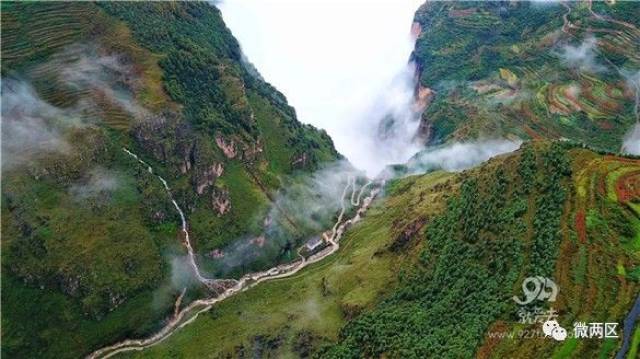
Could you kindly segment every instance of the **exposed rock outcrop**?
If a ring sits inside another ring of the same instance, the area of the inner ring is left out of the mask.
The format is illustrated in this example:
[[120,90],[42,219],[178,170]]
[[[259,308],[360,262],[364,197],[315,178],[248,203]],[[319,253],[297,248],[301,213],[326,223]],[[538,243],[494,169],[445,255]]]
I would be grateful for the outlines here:
[[215,138],[216,145],[221,149],[226,157],[230,159],[237,157],[237,153],[234,140],[228,140],[230,141],[225,140],[225,138],[218,134]]
[[245,160],[249,161],[253,161],[257,159],[262,153],[263,151],[263,147],[262,143],[260,139],[257,139],[256,141],[250,144],[243,143],[243,147],[242,158]]
[[417,39],[420,36],[422,32],[422,28],[419,22],[413,22],[411,28],[411,35],[413,39]]
[[159,116],[151,116],[140,122],[133,128],[133,133],[137,143],[144,148],[146,152],[151,153],[156,158],[162,161],[167,161],[167,150],[164,141],[158,140],[158,134],[165,133],[170,125],[167,122],[165,116],[157,115]]
[[391,242],[390,249],[393,251],[398,251],[408,246],[412,240],[422,229],[426,223],[426,219],[422,218],[418,218],[418,219],[406,225],[396,237],[392,243]]
[[416,132],[415,136],[416,140],[423,144],[429,144],[433,139],[435,134],[433,124],[423,115],[420,120],[420,123]]
[[218,216],[222,216],[229,211],[231,207],[231,203],[229,194],[228,190],[224,189],[216,189],[212,193],[212,204],[214,209],[218,214]]
[[180,162],[178,166],[181,174],[185,174],[190,171],[193,165],[194,159],[194,153],[196,145],[197,144],[193,143],[188,146],[179,146],[176,150],[177,154],[180,159]]
[[302,152],[302,153],[295,156],[291,164],[293,168],[304,168],[307,164],[308,160],[308,156],[306,152]]
[[199,174],[195,174],[195,190],[198,195],[203,194],[207,187],[212,186],[215,182],[215,180],[223,174],[224,168],[222,163],[214,163]]
[[79,293],[81,278],[80,276],[71,276],[63,274],[60,274],[58,281],[63,292],[72,297],[78,297]]
[[414,111],[422,113],[426,109],[433,99],[435,93],[431,88],[425,87],[419,84],[416,90],[415,96],[415,100],[413,108]]
[[422,144],[428,144],[434,139],[434,132],[433,125],[425,115],[424,112],[432,102],[435,96],[435,92],[430,88],[418,84],[415,91],[413,111],[420,115],[420,123],[416,132],[415,137],[416,141]]

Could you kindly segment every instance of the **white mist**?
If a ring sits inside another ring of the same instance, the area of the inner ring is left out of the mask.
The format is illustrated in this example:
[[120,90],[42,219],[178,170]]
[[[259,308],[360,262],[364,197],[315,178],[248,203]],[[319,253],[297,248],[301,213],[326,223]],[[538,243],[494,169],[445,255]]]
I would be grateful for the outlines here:
[[[406,67],[414,43],[410,33],[414,13],[423,1],[419,0],[353,1],[321,0],[300,1],[272,0],[225,0],[216,4],[221,10],[226,23],[239,41],[247,57],[257,68],[265,79],[285,94],[297,112],[299,120],[326,130],[333,139],[337,149],[357,167],[366,171],[371,176],[376,174],[387,164],[405,161],[419,149],[410,141],[418,125],[416,116],[409,112],[414,88],[411,70]],[[392,112],[400,121],[393,136],[382,142],[377,139],[379,122],[386,112]]]

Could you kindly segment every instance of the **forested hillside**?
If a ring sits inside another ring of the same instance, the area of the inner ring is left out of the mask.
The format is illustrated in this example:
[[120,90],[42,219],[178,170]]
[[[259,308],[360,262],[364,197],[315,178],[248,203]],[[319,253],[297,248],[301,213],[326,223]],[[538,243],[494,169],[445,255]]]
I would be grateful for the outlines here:
[[[424,242],[408,246],[421,246],[416,264],[407,268],[396,291],[374,309],[348,323],[340,333],[339,344],[322,352],[322,357],[375,357],[384,356],[408,358],[440,357],[549,357],[560,358],[611,357],[622,344],[619,339],[585,341],[573,338],[562,344],[548,338],[517,335],[524,329],[539,330],[540,323],[520,323],[519,306],[511,298],[518,295],[522,281],[528,276],[542,276],[554,279],[560,289],[556,303],[547,304],[559,313],[559,324],[571,331],[575,321],[596,321],[622,323],[640,291],[640,195],[637,190],[640,173],[640,161],[598,154],[582,149],[556,143],[526,145],[514,155],[491,161],[477,170],[457,176],[457,194],[450,197],[444,211],[426,220],[424,234],[418,234],[414,240]],[[394,185],[394,195],[408,191],[415,179],[406,179]],[[504,338],[496,337],[494,333],[506,333]]]
[[[417,69],[413,106],[425,109],[415,138],[428,146],[422,153],[369,181],[343,161],[326,132],[299,122],[284,95],[269,84],[247,60],[216,7],[208,2],[0,2],[2,34],[2,355],[11,358],[51,358],[104,357],[127,350],[130,357],[220,358],[307,357],[324,358],[544,358],[638,357],[640,327],[621,327],[635,302],[640,303],[640,159],[628,152],[633,127],[640,132],[640,5],[632,2],[478,2],[428,1],[416,11],[412,32],[417,41],[410,59]],[[558,323],[572,332],[574,322],[618,322],[618,338],[556,340],[520,334],[540,332],[540,323],[521,322],[522,311],[536,309],[515,303],[526,277],[552,277],[559,289],[556,301],[539,305],[556,310]],[[449,162],[479,163],[469,144],[479,153],[506,153],[490,148],[503,137],[513,151],[463,171],[447,172]],[[622,356],[623,339],[631,349]]]
[[[283,95],[267,83],[243,57],[239,45],[224,24],[218,9],[206,3],[89,3],[69,2],[29,3],[2,2],[2,115],[3,119],[2,216],[2,355],[9,357],[79,357],[100,346],[129,335],[143,335],[161,324],[181,291],[191,281],[180,230],[180,218],[161,182],[122,148],[138,155],[165,179],[177,203],[186,213],[197,260],[212,275],[222,270],[237,274],[293,257],[287,249],[298,237],[289,226],[281,226],[288,235],[266,239],[265,255],[243,263],[243,267],[221,268],[211,253],[239,239],[261,235],[275,193],[287,177],[317,169],[323,163],[339,157],[326,133],[300,123]],[[183,300],[201,296],[204,289],[194,286]]]
[[[542,337],[505,336],[523,330],[540,330],[540,323],[520,324],[519,307],[511,298],[521,295],[523,278],[538,275],[553,277],[560,289],[553,307],[559,314],[559,323],[570,330],[574,321],[622,322],[640,291],[640,225],[639,160],[596,153],[568,143],[538,142],[527,144],[514,153],[495,158],[477,168],[458,173],[437,172],[391,181],[385,196],[344,239],[340,253],[294,277],[268,283],[225,301],[160,345],[141,352],[138,356],[151,358],[181,353],[187,356],[242,357],[289,357],[351,358],[368,357],[413,358],[438,357],[451,358],[470,357],[494,358],[543,356],[561,358],[610,357],[621,347],[621,339],[568,340],[563,343]],[[506,333],[504,338],[491,337],[488,333]],[[638,341],[640,330],[636,329],[634,339]]]

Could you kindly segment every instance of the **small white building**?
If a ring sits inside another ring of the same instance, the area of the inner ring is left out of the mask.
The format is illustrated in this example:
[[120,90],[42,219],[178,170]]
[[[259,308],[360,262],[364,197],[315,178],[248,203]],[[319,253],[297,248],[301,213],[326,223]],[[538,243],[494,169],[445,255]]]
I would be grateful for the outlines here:
[[318,247],[318,246],[322,244],[322,238],[319,236],[315,236],[308,240],[305,245],[307,249],[307,250],[311,251]]

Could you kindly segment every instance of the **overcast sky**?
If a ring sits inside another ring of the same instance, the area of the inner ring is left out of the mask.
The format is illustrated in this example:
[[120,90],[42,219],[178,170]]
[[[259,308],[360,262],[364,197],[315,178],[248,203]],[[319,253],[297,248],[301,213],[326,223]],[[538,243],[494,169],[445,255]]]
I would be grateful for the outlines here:
[[404,70],[414,43],[409,36],[414,12],[423,1],[419,0],[357,1],[317,0],[302,1],[268,0],[225,0],[216,5],[221,9],[225,21],[241,44],[244,52],[266,80],[283,92],[297,112],[299,120],[327,130],[333,139],[338,150],[357,166],[370,172],[378,170],[381,165],[370,153],[371,141],[361,141],[363,126],[377,126],[378,119],[371,112],[382,93],[390,86],[392,79]]

